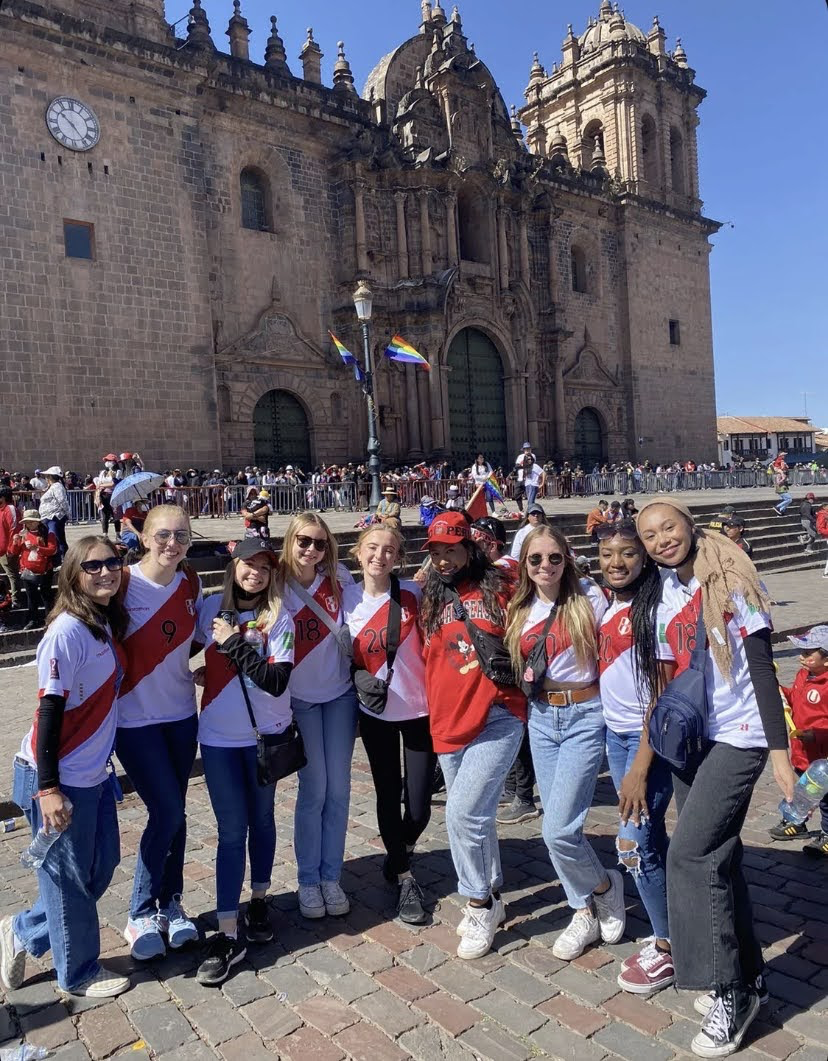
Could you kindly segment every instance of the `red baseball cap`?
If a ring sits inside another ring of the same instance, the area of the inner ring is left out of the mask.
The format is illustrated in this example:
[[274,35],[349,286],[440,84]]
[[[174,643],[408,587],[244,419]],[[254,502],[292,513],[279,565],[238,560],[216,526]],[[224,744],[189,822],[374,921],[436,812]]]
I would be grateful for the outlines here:
[[436,517],[429,526],[427,544],[423,551],[428,549],[428,544],[435,543],[454,545],[471,538],[471,530],[469,521],[461,511],[447,511]]

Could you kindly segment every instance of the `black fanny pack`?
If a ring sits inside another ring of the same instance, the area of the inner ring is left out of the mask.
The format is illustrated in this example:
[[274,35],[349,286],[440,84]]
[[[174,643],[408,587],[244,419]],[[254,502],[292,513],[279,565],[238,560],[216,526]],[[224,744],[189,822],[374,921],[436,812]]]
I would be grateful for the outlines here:
[[472,622],[459,595],[453,587],[446,587],[452,599],[456,618],[464,623],[476,652],[482,670],[486,677],[499,686],[514,686],[518,685],[511,659],[502,638],[481,629]]
[[372,713],[379,715],[386,711],[388,692],[393,676],[393,668],[400,639],[401,621],[401,609],[400,586],[398,578],[392,574],[391,579],[389,614],[386,637],[386,649],[387,669],[386,678],[380,679],[366,669],[359,668],[352,664],[351,674],[360,704]]
[[543,687],[548,665],[548,656],[546,642],[556,611],[556,605],[552,605],[539,637],[533,646],[527,657],[521,682],[521,689],[529,699],[535,698]]

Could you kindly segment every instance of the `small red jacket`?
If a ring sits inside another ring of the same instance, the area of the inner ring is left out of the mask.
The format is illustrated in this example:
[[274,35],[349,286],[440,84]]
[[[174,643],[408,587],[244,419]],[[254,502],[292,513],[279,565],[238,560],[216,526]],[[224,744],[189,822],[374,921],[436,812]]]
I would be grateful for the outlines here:
[[9,555],[20,556],[20,566],[22,570],[27,570],[37,575],[44,575],[53,569],[53,558],[58,550],[58,542],[56,536],[52,533],[48,533],[48,539],[45,544],[41,537],[28,531],[23,531],[13,537],[9,549]]
[[821,536],[828,538],[828,508],[822,508],[817,512],[816,519],[816,527],[817,533]]
[[17,510],[13,504],[6,503],[0,511],[0,556],[7,554],[12,538],[16,532],[19,523]]
[[804,666],[798,672],[792,685],[787,688],[783,687],[783,691],[791,707],[791,714],[797,730],[813,730],[815,741],[805,743],[797,738],[790,738],[791,760],[794,767],[801,770],[806,769],[810,763],[823,758],[828,758],[828,672],[813,677]]

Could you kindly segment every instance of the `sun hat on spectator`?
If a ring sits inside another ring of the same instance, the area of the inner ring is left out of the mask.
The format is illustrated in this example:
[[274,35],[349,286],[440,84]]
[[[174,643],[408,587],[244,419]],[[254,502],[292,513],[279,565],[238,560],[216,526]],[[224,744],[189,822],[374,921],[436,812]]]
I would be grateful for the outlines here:
[[25,509],[21,518],[21,522],[33,521],[40,522],[42,517],[37,509]]
[[47,476],[52,476],[57,478],[61,478],[63,476],[63,472],[60,466],[55,465],[47,468],[43,474]]

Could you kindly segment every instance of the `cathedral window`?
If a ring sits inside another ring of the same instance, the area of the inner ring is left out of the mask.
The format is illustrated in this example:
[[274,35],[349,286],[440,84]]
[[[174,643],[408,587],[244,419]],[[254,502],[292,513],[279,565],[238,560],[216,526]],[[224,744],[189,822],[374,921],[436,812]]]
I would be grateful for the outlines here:
[[574,292],[587,293],[588,289],[587,278],[586,256],[583,250],[580,246],[573,244],[571,248],[570,263],[571,261],[571,287]]
[[240,178],[241,206],[242,228],[258,231],[270,231],[269,219],[268,184],[266,178],[259,170],[249,167],[242,170]]
[[65,251],[66,257],[92,260],[94,256],[94,226],[90,223],[68,220],[63,221]]
[[671,346],[679,346],[681,343],[680,328],[680,321],[671,319],[669,322],[669,341]]
[[600,148],[601,154],[605,152],[603,123],[596,119],[589,122],[584,131],[581,144],[581,167],[586,170],[590,169],[596,149]]
[[683,138],[679,130],[673,127],[670,132],[671,176],[673,191],[681,195],[686,195],[686,173]]
[[652,189],[659,185],[658,172],[657,135],[655,121],[649,114],[642,118],[641,131],[642,175]]
[[458,219],[460,254],[462,260],[479,263],[491,264],[492,252],[488,204],[477,188],[466,188],[461,191],[458,197]]

